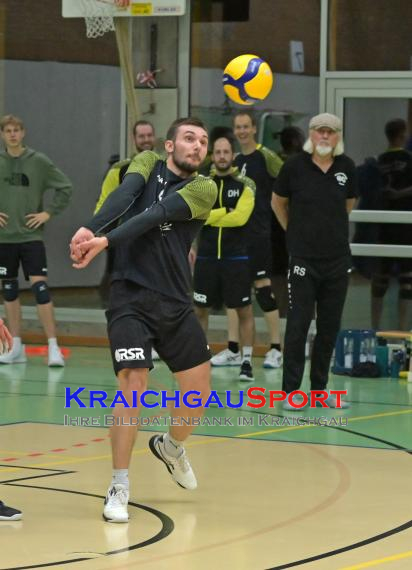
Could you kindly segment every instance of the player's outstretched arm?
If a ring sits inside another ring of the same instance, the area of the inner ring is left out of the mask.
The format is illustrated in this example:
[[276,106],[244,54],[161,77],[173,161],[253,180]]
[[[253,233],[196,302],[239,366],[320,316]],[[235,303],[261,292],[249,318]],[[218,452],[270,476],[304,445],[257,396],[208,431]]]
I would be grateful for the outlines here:
[[110,246],[116,246],[135,239],[155,227],[167,222],[185,221],[192,219],[192,213],[190,207],[184,199],[179,193],[175,193],[150,207],[145,211],[131,218],[127,221],[107,234],[108,241]]
[[109,195],[100,210],[85,226],[95,234],[109,231],[114,222],[118,221],[120,217],[124,216],[131,207],[136,199],[140,196],[145,186],[145,178],[140,174],[136,173],[132,173],[126,175],[120,186]]
[[218,191],[215,182],[206,177],[198,177],[173,194],[169,195],[164,199],[106,234],[109,241],[109,246],[115,246],[137,238],[153,228],[167,222],[189,221],[193,219],[206,220],[216,200]]

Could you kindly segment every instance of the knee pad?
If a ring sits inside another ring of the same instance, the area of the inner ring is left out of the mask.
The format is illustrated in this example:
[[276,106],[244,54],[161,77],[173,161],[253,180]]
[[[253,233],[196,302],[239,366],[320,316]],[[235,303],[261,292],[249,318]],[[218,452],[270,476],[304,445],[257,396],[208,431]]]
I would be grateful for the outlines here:
[[372,280],[371,288],[372,296],[376,298],[383,298],[385,295],[389,285],[390,279],[389,275],[373,275]]
[[412,276],[403,276],[401,275],[399,279],[400,288],[399,291],[399,298],[402,299],[411,300],[412,298]]
[[274,295],[272,291],[270,286],[264,286],[266,287],[256,288],[255,291],[256,299],[259,305],[263,312],[269,312],[277,310],[277,303]]
[[35,296],[36,303],[40,305],[49,303],[51,300],[47,283],[44,281],[39,281],[30,286]]
[[15,279],[11,280],[3,280],[2,283],[3,296],[5,301],[10,302],[14,301],[18,298],[19,290],[18,281]]

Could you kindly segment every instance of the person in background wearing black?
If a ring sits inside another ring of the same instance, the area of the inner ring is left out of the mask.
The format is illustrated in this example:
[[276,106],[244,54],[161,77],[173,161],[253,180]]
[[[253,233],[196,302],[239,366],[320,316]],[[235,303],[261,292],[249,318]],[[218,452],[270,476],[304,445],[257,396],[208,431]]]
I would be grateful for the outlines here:
[[282,149],[279,155],[284,162],[290,157],[302,151],[303,146],[305,142],[305,136],[303,131],[299,127],[293,126],[289,126],[282,129],[279,134],[279,138]]
[[[280,326],[278,305],[271,288],[272,259],[271,244],[271,227],[273,215],[271,211],[270,203],[274,182],[283,162],[276,153],[256,141],[257,127],[256,118],[253,113],[247,110],[239,110],[235,115],[233,120],[234,134],[240,147],[241,152],[235,156],[234,164],[239,170],[241,175],[246,176],[256,184],[255,206],[248,224],[248,253],[252,279],[257,303],[263,312],[269,335],[269,348],[265,355],[263,368],[280,368],[282,363],[282,356],[280,340]],[[239,324],[236,311],[227,308],[228,322],[228,348],[213,356],[211,362],[213,366],[237,366],[241,364],[241,354],[239,348]]]
[[[351,264],[348,215],[354,206],[357,194],[355,168],[353,161],[343,153],[342,130],[341,120],[334,115],[323,113],[312,118],[309,124],[309,137],[304,146],[304,151],[286,161],[278,176],[272,200],[272,207],[281,225],[286,231],[287,246],[290,257],[288,276],[289,297],[284,349],[283,382],[282,389],[288,394],[300,388],[304,371],[306,338],[313,314],[316,306],[316,333],[311,360],[310,381],[312,391],[326,390],[330,363],[339,328],[346,295]],[[330,407],[336,407],[338,401],[330,394],[325,403]],[[286,410],[296,410],[286,400],[283,405]],[[341,407],[349,407],[344,401]]]
[[[385,133],[388,140],[388,150],[378,157],[378,163],[383,179],[382,210],[412,211],[412,154],[404,148],[407,141],[407,123],[402,119],[392,119],[385,125]],[[409,330],[411,326],[410,317],[410,309],[412,297],[412,258],[381,258],[377,271],[372,275],[371,292],[371,310],[372,326],[375,330],[380,328],[384,297],[389,286],[391,275],[395,274],[399,281],[398,318],[398,326],[400,330]],[[381,244],[412,245],[412,235],[410,224],[393,224],[383,223],[379,231],[379,240]]]
[[229,135],[224,135],[215,140],[212,149],[213,166],[210,173],[218,188],[218,195],[212,210],[201,231],[198,240],[197,257],[194,269],[194,297],[195,311],[206,334],[210,308],[224,303],[226,307],[235,309],[238,316],[242,359],[239,379],[243,381],[253,381],[252,358],[254,338],[254,319],[252,307],[250,272],[248,252],[247,223],[253,211],[255,199],[255,185],[252,180],[240,175],[232,165],[234,154],[234,139]]

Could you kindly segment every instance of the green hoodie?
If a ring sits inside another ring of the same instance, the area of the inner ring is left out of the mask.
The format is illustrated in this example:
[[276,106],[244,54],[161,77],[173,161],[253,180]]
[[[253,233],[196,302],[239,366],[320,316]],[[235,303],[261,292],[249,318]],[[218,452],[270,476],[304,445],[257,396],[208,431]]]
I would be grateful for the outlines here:
[[[0,152],[0,212],[8,214],[8,221],[6,227],[0,227],[0,243],[18,243],[41,240],[43,239],[43,226],[36,229],[31,229],[26,226],[26,215],[46,211],[52,216],[58,214],[68,205],[72,192],[72,185],[70,181],[51,161],[47,156],[27,147],[19,157],[13,157],[4,151]],[[43,194],[50,189],[54,189],[55,193],[51,203],[45,210],[43,206]]]

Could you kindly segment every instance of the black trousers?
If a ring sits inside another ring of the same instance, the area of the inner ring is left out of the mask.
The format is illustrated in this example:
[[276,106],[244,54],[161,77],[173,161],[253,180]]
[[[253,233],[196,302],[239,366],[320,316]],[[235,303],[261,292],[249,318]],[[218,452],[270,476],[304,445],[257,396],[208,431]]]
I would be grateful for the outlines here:
[[305,347],[308,330],[316,309],[316,327],[317,331],[312,351],[310,377],[312,390],[324,390],[327,384],[330,362],[338,333],[349,281],[349,270],[351,266],[351,256],[344,256],[334,259],[324,259],[290,258],[288,274],[288,308],[284,348],[283,381],[282,389],[288,393],[299,389],[302,381],[305,364]]

